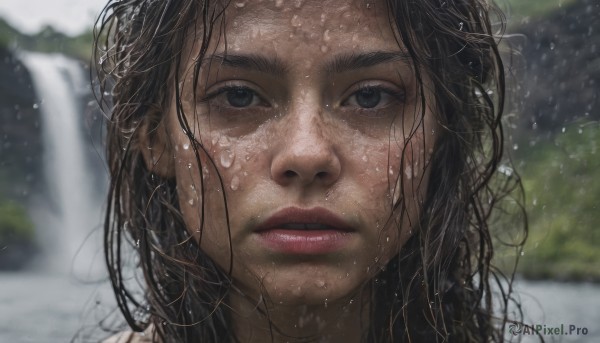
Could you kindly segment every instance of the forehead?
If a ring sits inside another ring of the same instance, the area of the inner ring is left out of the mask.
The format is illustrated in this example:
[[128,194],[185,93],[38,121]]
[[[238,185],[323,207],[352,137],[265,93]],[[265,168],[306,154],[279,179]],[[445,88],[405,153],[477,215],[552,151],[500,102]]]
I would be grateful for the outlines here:
[[329,0],[325,1],[305,0],[239,0],[232,1],[226,9],[223,22],[225,30],[213,37],[212,51],[220,52],[229,51],[258,51],[262,54],[275,54],[285,59],[298,57],[305,59],[309,56],[314,59],[338,52],[345,53],[376,50],[397,51],[401,49],[390,22],[387,6],[383,0]]

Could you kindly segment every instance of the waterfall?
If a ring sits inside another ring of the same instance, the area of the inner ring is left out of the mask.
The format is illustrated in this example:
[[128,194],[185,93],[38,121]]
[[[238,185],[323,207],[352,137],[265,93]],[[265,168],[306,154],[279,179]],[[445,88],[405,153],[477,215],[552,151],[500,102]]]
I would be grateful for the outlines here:
[[22,53],[21,60],[30,72],[36,94],[39,101],[33,106],[41,111],[41,126],[44,145],[44,169],[46,189],[45,194],[36,196],[31,212],[36,228],[39,244],[42,249],[43,259],[41,267],[53,272],[70,272],[77,276],[98,275],[102,261],[100,228],[103,196],[105,192],[96,190],[97,178],[106,175],[103,171],[93,170],[89,164],[91,140],[83,125],[84,110],[82,98],[90,92],[84,71],[79,62],[59,54]]

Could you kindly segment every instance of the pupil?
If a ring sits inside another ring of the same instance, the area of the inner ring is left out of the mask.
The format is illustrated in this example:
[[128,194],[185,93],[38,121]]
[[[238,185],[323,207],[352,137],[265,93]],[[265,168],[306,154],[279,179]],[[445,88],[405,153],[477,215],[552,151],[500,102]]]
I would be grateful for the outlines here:
[[233,89],[228,91],[227,92],[227,99],[231,106],[236,107],[244,107],[249,106],[252,102],[254,96],[253,92],[246,89]]
[[358,105],[364,108],[372,108],[378,105],[381,99],[381,94],[378,90],[371,88],[367,88],[359,91],[356,95],[356,100]]

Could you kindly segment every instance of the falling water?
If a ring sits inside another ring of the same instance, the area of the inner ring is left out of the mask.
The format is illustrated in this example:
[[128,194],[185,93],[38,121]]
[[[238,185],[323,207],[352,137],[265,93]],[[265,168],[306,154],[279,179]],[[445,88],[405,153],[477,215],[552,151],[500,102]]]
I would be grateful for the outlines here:
[[97,275],[100,263],[100,243],[98,230],[101,214],[101,192],[94,191],[95,178],[100,174],[89,166],[87,153],[90,139],[86,134],[82,122],[84,113],[81,104],[82,97],[89,92],[84,72],[81,66],[77,61],[58,54],[23,53],[21,59],[29,70],[39,102],[33,105],[41,111],[41,123],[44,146],[44,163],[47,191],[45,195],[38,197],[32,213],[44,255],[44,267],[56,272],[71,272],[78,276]]

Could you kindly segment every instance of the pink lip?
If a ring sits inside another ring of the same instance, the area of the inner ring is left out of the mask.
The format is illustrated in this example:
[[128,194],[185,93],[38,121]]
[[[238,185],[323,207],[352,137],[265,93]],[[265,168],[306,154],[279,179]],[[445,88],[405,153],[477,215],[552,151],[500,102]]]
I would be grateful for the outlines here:
[[278,211],[258,226],[255,231],[261,243],[271,250],[289,254],[323,254],[339,250],[348,243],[354,230],[348,223],[327,209],[318,207],[310,209],[303,209],[295,207],[290,207]]

